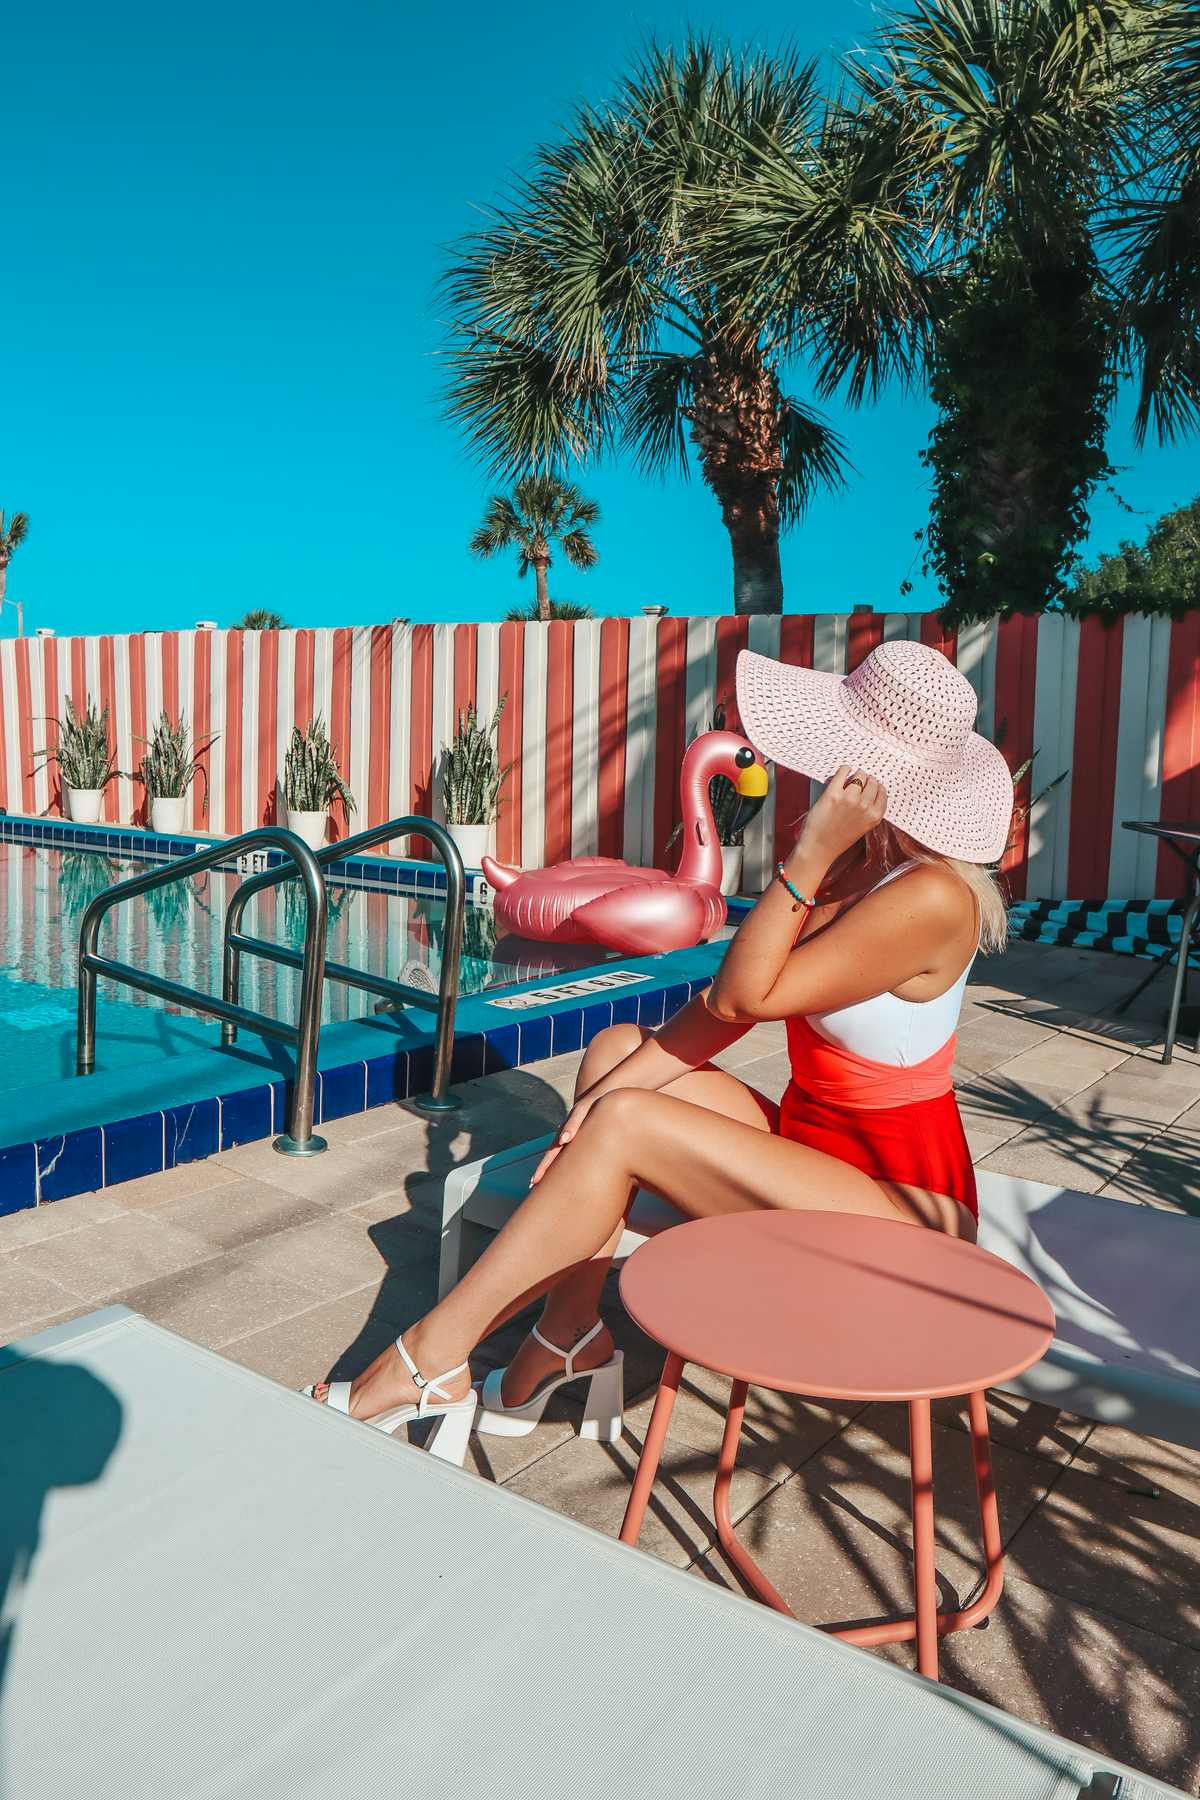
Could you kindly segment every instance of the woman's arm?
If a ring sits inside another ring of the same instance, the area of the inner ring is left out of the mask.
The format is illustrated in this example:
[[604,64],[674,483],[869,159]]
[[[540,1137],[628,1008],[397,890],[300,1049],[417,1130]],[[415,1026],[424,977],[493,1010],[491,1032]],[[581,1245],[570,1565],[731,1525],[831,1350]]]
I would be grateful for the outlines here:
[[[774,882],[740,928],[707,995],[708,1009],[720,1020],[753,1022],[839,1009],[893,989],[927,971],[970,922],[962,884],[938,870],[929,869],[870,894],[797,949],[795,939],[801,920],[783,883]],[[807,817],[785,868],[789,880],[803,895],[814,896],[833,862],[882,819],[887,795],[873,778],[846,788],[849,769],[841,768]]]
[[[730,1020],[785,1016],[764,1011],[793,952],[806,915],[797,911],[795,900],[781,881],[772,881],[741,927],[729,947],[708,997],[709,1008],[718,1018]],[[875,780],[844,765],[837,770],[817,802],[805,816],[799,836],[784,865],[788,880],[800,894],[814,899],[832,864],[883,819],[887,794]]]

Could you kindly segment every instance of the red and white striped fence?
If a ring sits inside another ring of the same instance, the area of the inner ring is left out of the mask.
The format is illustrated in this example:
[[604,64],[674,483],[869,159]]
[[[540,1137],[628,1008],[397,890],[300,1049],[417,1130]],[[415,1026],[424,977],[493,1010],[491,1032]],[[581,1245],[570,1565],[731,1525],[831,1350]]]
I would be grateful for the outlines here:
[[[1120,830],[1123,818],[1200,818],[1200,612],[1179,620],[1131,617],[1112,626],[1048,616],[974,626],[946,638],[933,615],[863,613],[773,618],[642,618],[549,624],[389,625],[275,632],[199,631],[0,642],[0,805],[12,813],[56,813],[62,800],[55,771],[34,765],[36,749],[54,743],[65,698],[109,706],[121,776],[106,793],[106,818],[141,823],[145,796],[128,774],[160,709],[190,722],[197,740],[218,733],[206,755],[209,808],[202,812],[203,785],[192,789],[193,828],[228,835],[275,818],[277,781],[291,727],[323,714],[358,806],[355,827],[411,812],[439,815],[438,759],[460,709],[473,699],[486,716],[502,693],[501,758],[514,762],[496,832],[499,859],[531,866],[592,852],[667,865],[683,748],[723,701],[736,726],[733,670],[742,646],[828,671],[845,672],[882,638],[916,637],[951,654],[979,693],[979,729],[997,738],[1014,768],[1036,749],[1034,790],[1065,769],[1068,778],[1034,810],[1006,862],[1011,892],[1029,898],[1165,897],[1181,892],[1181,866],[1150,839]],[[810,795],[807,781],[779,769],[770,802],[747,835],[746,886],[758,887]]]

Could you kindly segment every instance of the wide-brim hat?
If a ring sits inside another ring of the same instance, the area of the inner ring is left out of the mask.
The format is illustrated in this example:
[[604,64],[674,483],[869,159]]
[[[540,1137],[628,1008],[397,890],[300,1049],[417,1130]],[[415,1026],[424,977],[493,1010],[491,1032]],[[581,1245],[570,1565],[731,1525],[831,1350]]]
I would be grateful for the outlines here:
[[846,677],[794,666],[745,650],[738,657],[736,675],[738,705],[743,730],[764,758],[825,783],[843,763],[860,768],[882,783],[887,793],[886,819],[927,848],[946,856],[973,863],[998,863],[1007,845],[1013,808],[1013,779],[999,750],[974,729],[978,700],[969,682],[939,650],[916,642],[896,640],[879,645]]

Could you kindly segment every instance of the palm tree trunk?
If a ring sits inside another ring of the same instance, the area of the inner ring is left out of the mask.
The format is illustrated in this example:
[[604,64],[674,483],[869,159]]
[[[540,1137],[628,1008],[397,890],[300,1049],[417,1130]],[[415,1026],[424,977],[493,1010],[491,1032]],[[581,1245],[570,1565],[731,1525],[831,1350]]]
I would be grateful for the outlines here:
[[781,473],[782,411],[778,383],[754,344],[733,351],[727,343],[707,351],[699,363],[690,409],[691,433],[700,455],[705,480],[719,502],[731,542],[734,580],[734,609],[737,614],[779,614],[784,609],[779,544],[779,480]]
[[535,575],[537,616],[539,621],[548,622],[551,618],[551,612],[547,576],[547,562],[540,558],[533,561]]
[[722,511],[731,542],[733,569],[734,612],[739,615],[782,614],[783,596],[777,498],[770,494],[756,501],[748,498],[731,505],[722,502]]
[[5,599],[8,561],[9,559],[7,553],[0,553],[0,610],[2,610]]

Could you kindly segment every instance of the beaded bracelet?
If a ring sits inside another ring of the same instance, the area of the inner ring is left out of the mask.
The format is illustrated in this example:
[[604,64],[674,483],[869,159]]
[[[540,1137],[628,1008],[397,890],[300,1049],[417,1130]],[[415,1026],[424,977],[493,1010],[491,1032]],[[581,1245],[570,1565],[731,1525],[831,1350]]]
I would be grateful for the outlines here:
[[794,902],[792,911],[798,911],[802,908],[812,910],[817,904],[816,899],[804,896],[793,884],[787,876],[782,862],[776,864],[775,875],[792,897]]

